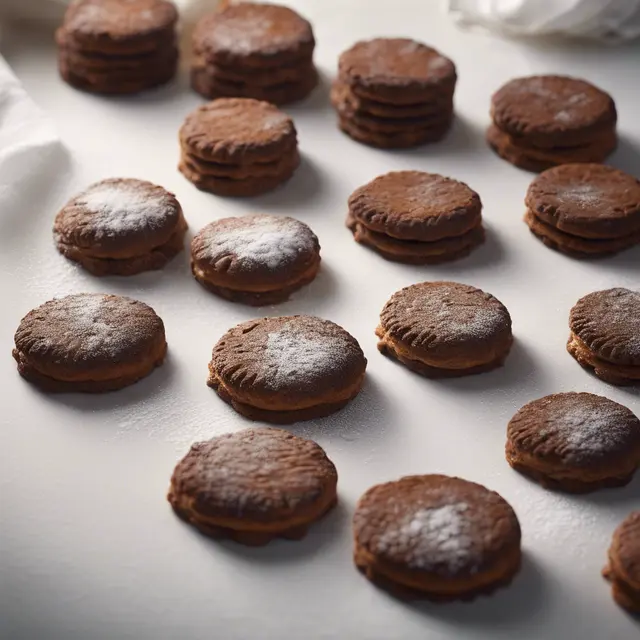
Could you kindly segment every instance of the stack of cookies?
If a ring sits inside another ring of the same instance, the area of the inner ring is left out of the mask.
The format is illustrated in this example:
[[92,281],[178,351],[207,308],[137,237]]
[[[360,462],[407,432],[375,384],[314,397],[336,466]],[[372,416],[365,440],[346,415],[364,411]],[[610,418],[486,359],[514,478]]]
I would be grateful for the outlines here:
[[291,118],[270,103],[251,99],[235,98],[220,98],[198,108],[187,117],[180,131],[181,155],[179,170],[198,188],[221,196],[238,197],[255,196],[271,190],[288,180],[293,174],[299,163],[296,129]]
[[337,112],[339,127],[352,138],[367,145],[382,148],[406,148],[440,140],[450,128],[453,117],[453,98],[457,76],[453,62],[428,46],[408,39],[378,39],[359,42],[340,56],[338,78],[332,87],[331,100]]
[[243,2],[229,5],[201,19],[193,33],[193,54],[191,77],[193,89],[207,98],[228,97],[245,97],[263,100],[276,104],[284,104],[304,99],[315,87],[319,78],[312,60],[315,42],[311,25],[294,11],[278,5]]
[[578,258],[598,257],[616,253],[640,243],[640,181],[630,175],[608,166],[599,164],[565,164],[545,171],[535,178],[528,190],[525,201],[527,207],[525,221],[532,233],[546,245],[556,250]]
[[70,4],[65,16],[63,24],[56,33],[59,69],[62,78],[69,84],[81,90],[104,94],[126,94],[139,92],[165,83],[174,77],[177,69],[178,53],[176,34],[177,10],[173,4],[165,0],[79,0]]
[[492,96],[491,107],[492,124],[487,131],[487,141],[496,153],[509,162],[523,169],[537,172],[564,163],[602,163],[617,147],[616,125],[617,115],[615,104],[611,96],[586,81],[560,76],[533,76],[511,80]]
[[477,193],[461,182],[435,174],[416,171],[398,171],[383,175],[357,189],[350,197],[348,202],[349,210],[346,223],[357,242],[368,246],[389,260],[412,264],[434,264],[453,260],[465,256],[484,241],[481,211],[482,203]]

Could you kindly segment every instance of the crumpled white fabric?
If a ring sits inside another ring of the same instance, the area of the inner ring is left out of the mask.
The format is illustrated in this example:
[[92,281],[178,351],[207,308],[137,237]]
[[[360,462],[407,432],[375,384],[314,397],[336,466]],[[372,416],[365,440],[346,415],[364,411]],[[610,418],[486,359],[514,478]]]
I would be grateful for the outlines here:
[[[34,22],[49,26],[56,26],[61,22],[67,6],[72,0],[0,0],[0,18]],[[180,13],[181,22],[187,25],[192,24],[204,14],[213,10],[218,5],[218,0],[173,0]]]
[[491,30],[513,35],[539,36],[556,35],[585,38],[616,43],[626,41],[640,36],[640,0],[447,0],[446,5],[449,14],[460,24],[466,26],[481,26]]

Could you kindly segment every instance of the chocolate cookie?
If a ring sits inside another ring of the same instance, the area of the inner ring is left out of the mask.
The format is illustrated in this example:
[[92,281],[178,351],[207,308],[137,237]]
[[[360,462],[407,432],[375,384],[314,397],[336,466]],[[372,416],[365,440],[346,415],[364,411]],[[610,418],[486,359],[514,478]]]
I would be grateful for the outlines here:
[[399,240],[391,236],[373,231],[356,221],[354,217],[349,213],[347,217],[347,226],[352,232],[356,241],[373,249],[383,257],[391,261],[420,265],[441,263],[459,259],[466,256],[484,241],[484,228],[479,225],[457,237],[445,238],[430,242],[426,242],[407,240]]
[[640,380],[640,292],[622,288],[614,288],[589,294],[581,298],[571,310],[569,319],[570,335],[567,345],[567,350],[582,366],[592,369],[596,376],[612,384],[638,384]]
[[88,392],[93,393],[111,391],[130,385],[149,374],[163,362],[167,348],[163,322],[149,306],[139,301],[121,296],[83,293],[52,300],[31,311],[22,320],[16,332],[13,356],[18,364],[18,371],[24,378],[48,391],[57,392]]
[[267,215],[252,215],[241,217],[224,218],[208,224],[194,238],[191,245],[191,269],[196,280],[214,293],[228,299],[254,305],[272,304],[286,300],[291,293],[314,279],[320,267],[320,246],[316,236],[307,225],[293,218]]
[[207,535],[217,538],[230,538],[239,543],[249,545],[263,545],[276,538],[299,539],[306,535],[309,525],[323,517],[337,502],[337,470],[318,444],[276,428],[259,428],[227,434],[193,445],[188,453],[177,465],[172,476],[168,499],[178,515]]
[[371,40],[359,42],[340,55],[338,66],[340,80],[349,86],[354,94],[380,102],[402,105],[431,101],[435,96],[452,95],[456,80],[456,71],[454,63],[434,49],[416,41],[402,38],[379,38]]
[[353,520],[355,564],[371,581],[405,598],[420,597],[439,601],[472,599],[481,594],[487,594],[509,583],[518,572],[521,560],[521,531],[517,517],[510,505],[499,495],[478,484],[458,478],[441,475],[407,476],[397,481],[378,485],[368,490],[359,500]]
[[62,78],[76,88],[97,93],[113,94],[132,93],[151,88],[169,81],[176,74],[178,57],[177,41],[175,31],[178,15],[173,3],[162,0],[79,0],[69,5],[62,25],[55,34],[58,47],[58,65]]
[[525,213],[524,220],[531,232],[546,245],[558,251],[577,258],[587,258],[602,257],[614,254],[634,246],[640,242],[640,230],[624,237],[599,239],[587,238],[566,233],[551,225],[545,223],[529,210]]
[[338,117],[338,127],[353,139],[366,145],[383,149],[400,149],[409,148],[431,143],[439,142],[447,133],[449,129],[449,124],[422,128],[411,131],[390,133],[371,130],[342,117]]
[[243,323],[229,330],[216,344],[209,367],[210,374],[208,384],[238,412],[250,419],[279,423],[289,423],[328,415],[345,406],[359,391],[363,382],[367,361],[357,341],[341,327],[329,321],[310,316],[301,315],[258,319]]
[[402,240],[415,240],[427,242],[459,236],[478,226],[481,220],[481,201],[477,193],[461,182],[435,174],[416,171],[398,171],[382,175],[353,192],[348,201],[349,211],[354,218],[369,229]]
[[69,201],[56,216],[53,229],[57,249],[68,258],[76,262],[95,275],[132,275],[144,271],[161,268],[183,248],[183,241],[187,227],[180,205],[173,194],[160,187],[149,182],[133,179],[112,178],[96,183]]
[[535,178],[528,189],[525,201],[528,210],[543,222],[571,235],[596,240],[625,238],[640,231],[640,181],[617,169],[599,164],[567,164],[547,170]]
[[618,605],[633,613],[640,613],[640,511],[633,511],[616,529],[608,553],[608,564],[603,571],[603,575],[612,584],[612,596]]
[[[251,99],[231,98],[221,98],[198,108],[187,117],[180,131],[181,153],[180,171],[200,188],[222,195],[236,196],[255,195],[272,189],[291,177],[298,165],[297,134],[292,120],[272,104]],[[216,174],[202,170],[202,162],[216,164]],[[268,165],[279,166],[278,170],[266,172]]]
[[255,98],[277,104],[283,104],[303,99],[314,89],[319,79],[313,61],[315,42],[311,25],[291,9],[278,5],[243,2],[229,5],[200,19],[194,31],[193,38],[192,88],[206,97],[213,98],[228,96]]
[[588,393],[571,392],[549,395],[529,403],[520,409],[510,421],[507,430],[506,459],[512,467],[549,488],[578,493],[593,491],[601,488],[623,486],[631,480],[640,462],[640,420],[627,408],[604,397]]
[[513,343],[510,315],[504,305],[491,295],[473,287],[453,282],[425,282],[403,288],[392,296],[382,310],[376,334],[379,338],[378,349],[382,353],[396,359],[411,369],[428,377],[452,377],[484,372],[502,365]]

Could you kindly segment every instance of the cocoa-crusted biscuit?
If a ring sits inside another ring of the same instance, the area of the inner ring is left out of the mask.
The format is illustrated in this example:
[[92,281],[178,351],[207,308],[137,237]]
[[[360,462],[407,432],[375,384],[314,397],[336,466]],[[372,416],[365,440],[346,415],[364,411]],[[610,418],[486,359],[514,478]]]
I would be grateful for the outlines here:
[[66,64],[78,74],[109,78],[114,74],[128,79],[139,78],[149,74],[149,67],[164,68],[175,65],[178,57],[178,50],[174,44],[151,52],[140,54],[111,55],[78,49],[63,42],[59,42],[59,51],[63,56]]
[[617,136],[615,131],[606,132],[594,138],[591,142],[574,146],[559,146],[555,148],[538,148],[520,141],[516,142],[511,136],[503,132],[493,124],[487,129],[486,138],[489,146],[501,157],[515,166],[531,172],[539,172],[559,165],[573,163],[596,163],[603,162],[617,148]]
[[308,21],[289,8],[274,4],[242,2],[231,4],[218,11],[205,16],[199,21],[193,34],[193,48],[196,53],[212,63],[235,68],[274,68],[311,57],[315,44],[312,28]]
[[371,40],[358,42],[340,56],[338,65],[340,81],[349,86],[354,94],[380,102],[402,105],[429,101],[444,95],[452,95],[456,80],[456,72],[454,63],[434,49],[413,40],[401,38],[379,38]]
[[163,362],[167,348],[163,322],[147,304],[123,296],[82,293],[52,300],[31,311],[23,318],[16,332],[13,356],[18,364],[18,371],[24,378],[48,391],[59,392],[107,392],[127,386],[148,375]]
[[367,361],[356,339],[336,324],[316,317],[300,315],[258,319],[243,323],[229,330],[216,344],[209,367],[209,385],[238,412],[250,419],[281,423],[288,423],[327,415],[345,406],[359,391],[363,383]]
[[640,613],[640,511],[634,511],[627,516],[614,532],[611,544],[608,551],[608,564],[603,570],[604,577],[612,584],[612,595],[617,604],[632,613]]
[[615,128],[617,117],[615,105],[611,96],[586,81],[569,77],[548,75],[525,77],[512,80],[499,89],[491,98],[491,116],[498,129],[515,139],[523,139],[534,143],[538,147],[554,148],[560,146],[571,146],[589,144],[593,138],[604,131],[609,131]]
[[194,238],[191,244],[191,269],[196,280],[212,291],[229,299],[255,304],[270,304],[287,299],[291,293],[315,278],[320,265],[320,247],[317,237],[307,225],[290,217],[266,215],[251,215],[242,217],[223,218],[207,225]]
[[509,422],[507,429],[506,459],[513,468],[531,477],[546,487],[571,492],[589,492],[601,488],[623,486],[631,480],[640,462],[640,420],[626,407],[599,395],[569,392],[549,395],[524,405]]
[[180,139],[182,146],[192,154],[204,159],[222,163],[244,164],[277,160],[287,151],[294,146],[297,138],[296,130],[291,118],[271,104],[253,99],[237,98],[222,98],[200,106],[188,115],[180,130]]
[[615,168],[599,164],[566,164],[545,171],[534,179],[528,189],[525,202],[529,210],[543,222],[571,235],[597,240],[624,238],[640,231],[640,180]]
[[149,182],[135,179],[112,178],[95,183],[69,201],[56,216],[53,229],[54,237],[58,250],[67,257],[79,263],[95,275],[130,275],[151,269],[159,269],[183,248],[183,241],[187,226],[180,205],[173,194],[160,187]]
[[566,349],[582,366],[592,369],[596,376],[612,384],[640,384],[640,292],[622,288],[614,288],[588,294],[580,299],[571,310],[569,318],[570,334]]
[[449,130],[449,124],[437,126],[430,128],[420,128],[412,131],[391,133],[376,131],[362,127],[343,117],[338,117],[338,127],[351,138],[366,145],[382,149],[401,149],[410,148],[426,144],[438,142],[444,138]]
[[212,79],[217,79],[223,82],[236,83],[253,87],[261,87],[267,89],[276,85],[287,83],[299,83],[307,81],[309,77],[318,75],[312,57],[304,58],[291,64],[265,69],[246,67],[229,66],[209,63],[200,55],[192,63],[192,68],[199,68],[208,72]]
[[480,223],[482,205],[479,195],[464,183],[438,175],[417,171],[397,171],[382,175],[354,191],[348,202],[350,212],[356,220],[371,230],[403,240],[416,240],[428,242],[458,236],[476,227]]
[[467,255],[484,241],[485,236],[483,227],[479,225],[459,236],[446,238],[429,242],[406,240],[399,240],[388,235],[372,231],[359,222],[349,213],[347,217],[347,226],[352,232],[356,241],[371,248],[388,260],[410,264],[437,264],[461,258]]
[[294,81],[275,82],[268,85],[262,85],[252,84],[246,81],[231,80],[223,78],[211,67],[206,68],[194,66],[191,71],[191,84],[193,89],[205,97],[211,99],[230,97],[248,98],[260,100],[276,105],[288,104],[302,100],[308,96],[318,83],[319,77],[314,66],[300,80]]
[[230,538],[238,543],[250,545],[263,545],[276,538],[299,539],[306,535],[308,527],[327,513],[337,502],[337,470],[318,444],[275,428],[250,429],[215,437],[208,441],[194,444],[186,455],[177,465],[172,476],[168,500],[178,515],[207,535],[218,538]]
[[453,282],[438,281],[416,284],[404,288],[395,293],[384,306],[376,332],[379,351],[399,361],[409,368],[428,377],[451,377],[484,372],[502,365],[513,343],[510,315],[504,305],[493,296],[474,287]]
[[406,476],[405,478],[372,487],[359,500],[353,519],[355,565],[373,582],[403,597],[432,599],[438,601],[469,600],[481,594],[487,594],[509,583],[518,572],[521,561],[521,532],[517,516],[509,504],[498,494],[478,484],[458,478],[441,475]]
[[581,237],[563,232],[556,227],[548,224],[540,219],[528,209],[525,214],[524,219],[531,232],[549,247],[576,258],[591,258],[611,255],[632,247],[640,242],[640,230],[624,237],[598,239]]

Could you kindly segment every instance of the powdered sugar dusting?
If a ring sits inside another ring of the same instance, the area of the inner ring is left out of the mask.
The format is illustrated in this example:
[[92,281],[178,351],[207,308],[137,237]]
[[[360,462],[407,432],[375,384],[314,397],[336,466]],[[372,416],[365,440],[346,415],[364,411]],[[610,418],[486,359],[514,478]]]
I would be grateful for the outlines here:
[[347,337],[339,334],[309,332],[290,323],[285,325],[279,330],[268,334],[264,357],[264,367],[267,382],[275,389],[312,385],[314,380],[324,378],[331,373],[345,370],[349,363],[349,356],[352,352],[352,346],[347,343]]
[[468,505],[464,502],[458,502],[434,508],[421,508],[398,521],[396,527],[387,527],[384,532],[376,541],[374,551],[381,554],[393,553],[394,548],[399,550],[406,559],[408,566],[415,569],[429,569],[439,566],[445,566],[449,572],[459,571],[467,565],[471,556],[472,544],[468,514]]
[[[307,226],[293,218],[264,215],[243,218],[232,218],[212,224],[202,232],[205,257],[214,263],[226,257],[230,256],[242,266],[246,268],[257,268],[277,271],[295,263],[301,255],[308,256],[315,250],[315,237]],[[230,222],[228,230],[223,229],[227,220]]]
[[563,188],[558,191],[557,197],[561,200],[583,209],[590,209],[598,206],[602,203],[603,194],[602,190],[599,186],[589,183],[578,183]]
[[126,180],[122,181],[105,181],[94,185],[75,199],[75,203],[84,207],[93,215],[91,225],[97,238],[104,236],[111,237],[160,227],[166,224],[168,217],[176,211],[168,194],[159,188],[151,188],[148,184],[135,180]]

